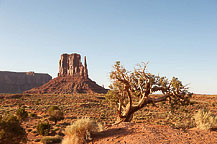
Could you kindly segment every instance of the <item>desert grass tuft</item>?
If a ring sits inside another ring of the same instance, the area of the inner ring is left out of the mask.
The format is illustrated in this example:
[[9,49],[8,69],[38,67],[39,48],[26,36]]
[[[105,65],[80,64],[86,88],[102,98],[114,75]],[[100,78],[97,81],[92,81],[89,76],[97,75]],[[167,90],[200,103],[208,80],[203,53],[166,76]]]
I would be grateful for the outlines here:
[[46,136],[41,139],[41,143],[45,144],[54,143],[60,143],[62,139],[61,138],[60,136]]
[[204,130],[215,129],[217,128],[217,116],[214,115],[209,111],[205,109],[200,109],[194,116],[195,122],[197,126],[197,128]]
[[62,142],[62,144],[84,144],[88,141],[92,140],[92,134],[103,130],[102,127],[102,125],[98,123],[93,120],[91,120],[88,118],[84,118],[76,121],[71,125],[67,127],[66,126],[65,132],[66,136],[64,138]]

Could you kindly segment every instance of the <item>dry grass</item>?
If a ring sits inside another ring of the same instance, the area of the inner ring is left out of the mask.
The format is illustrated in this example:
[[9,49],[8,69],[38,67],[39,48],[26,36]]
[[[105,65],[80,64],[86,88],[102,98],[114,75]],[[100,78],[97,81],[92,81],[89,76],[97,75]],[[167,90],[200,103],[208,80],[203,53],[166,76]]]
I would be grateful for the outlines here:
[[83,118],[85,119],[80,119],[76,121],[71,125],[67,127],[66,126],[65,132],[66,136],[64,138],[62,142],[62,144],[83,144],[87,143],[88,140],[92,140],[91,135],[96,132],[102,131],[102,125],[99,124],[94,121],[89,119],[90,118]]
[[53,143],[60,143],[61,141],[61,137],[59,136],[46,136],[42,138],[40,142],[44,144]]
[[205,130],[217,128],[217,116],[214,115],[209,111],[205,109],[200,109],[194,116],[195,121],[197,126],[197,128],[199,128],[203,130]]

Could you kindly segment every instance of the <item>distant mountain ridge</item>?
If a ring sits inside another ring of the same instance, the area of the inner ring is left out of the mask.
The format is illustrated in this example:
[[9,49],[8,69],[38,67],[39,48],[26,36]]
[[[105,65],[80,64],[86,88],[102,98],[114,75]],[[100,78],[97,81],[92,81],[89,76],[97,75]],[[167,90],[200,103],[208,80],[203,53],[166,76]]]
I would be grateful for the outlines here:
[[46,83],[52,79],[52,78],[49,74],[43,73],[25,72],[18,72],[4,71],[0,71],[0,93],[21,93],[27,90],[31,89],[35,87],[38,87]]

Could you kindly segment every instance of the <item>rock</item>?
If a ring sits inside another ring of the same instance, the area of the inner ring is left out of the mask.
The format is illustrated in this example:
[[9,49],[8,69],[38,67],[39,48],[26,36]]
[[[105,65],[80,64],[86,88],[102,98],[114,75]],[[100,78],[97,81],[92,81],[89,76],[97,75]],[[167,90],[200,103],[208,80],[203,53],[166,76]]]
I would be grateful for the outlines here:
[[84,57],[84,66],[81,62],[81,57],[80,55],[75,53],[75,54],[62,54],[59,63],[59,70],[58,77],[51,80],[47,83],[38,88],[34,88],[25,92],[26,93],[39,93],[44,94],[42,93],[62,94],[81,93],[107,93],[107,89],[104,88],[100,86],[93,81],[89,78],[88,77],[88,71],[87,66],[86,57]]
[[14,72],[4,71],[0,71],[0,93],[21,93],[27,90],[31,89],[35,87],[41,86],[41,85],[46,83],[53,78],[50,75],[46,74],[37,73],[31,72]]
[[81,61],[81,57],[80,55],[75,53],[76,54],[63,54],[62,53],[61,58],[59,62],[59,71],[58,75],[59,77],[62,76],[66,76],[81,77],[88,78],[88,73],[87,68],[86,57],[84,57],[84,65],[82,65]]

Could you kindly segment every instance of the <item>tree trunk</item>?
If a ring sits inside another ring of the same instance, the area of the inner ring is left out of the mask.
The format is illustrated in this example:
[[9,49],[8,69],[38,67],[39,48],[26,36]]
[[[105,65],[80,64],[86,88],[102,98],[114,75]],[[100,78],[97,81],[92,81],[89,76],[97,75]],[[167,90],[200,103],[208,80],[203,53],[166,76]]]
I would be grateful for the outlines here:
[[137,111],[141,109],[147,104],[149,103],[147,101],[146,103],[142,103],[144,104],[140,106],[132,106],[130,110],[127,112],[125,116],[121,118],[122,117],[118,116],[118,121],[126,122],[130,122],[133,118],[133,114]]
[[122,118],[118,116],[117,118],[117,122],[116,123],[126,122],[130,122],[133,118],[133,114],[134,112],[129,113],[131,112],[129,112],[126,117]]
[[133,116],[134,112],[132,113],[128,113],[128,114],[123,122],[130,122],[133,118]]

